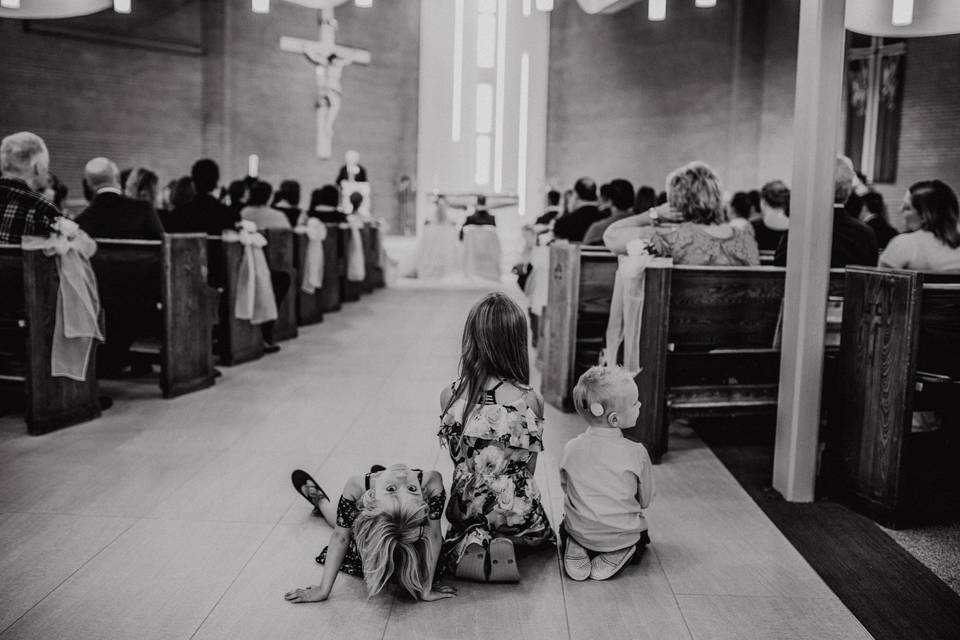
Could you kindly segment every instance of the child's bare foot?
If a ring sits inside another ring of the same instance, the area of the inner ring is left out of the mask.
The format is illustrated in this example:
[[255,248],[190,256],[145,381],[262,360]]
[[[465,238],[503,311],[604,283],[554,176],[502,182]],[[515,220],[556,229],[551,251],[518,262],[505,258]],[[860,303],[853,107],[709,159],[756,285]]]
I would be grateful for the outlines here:
[[329,497],[310,475],[304,471],[298,469],[293,472],[291,478],[295,489],[307,500],[314,506],[314,515],[320,515],[319,505],[325,500],[329,501]]

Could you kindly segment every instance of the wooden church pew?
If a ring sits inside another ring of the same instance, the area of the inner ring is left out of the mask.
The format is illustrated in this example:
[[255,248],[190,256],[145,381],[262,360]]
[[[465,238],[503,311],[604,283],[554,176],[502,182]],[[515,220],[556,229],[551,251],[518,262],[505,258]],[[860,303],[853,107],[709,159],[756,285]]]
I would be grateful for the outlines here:
[[350,229],[348,224],[344,223],[338,226],[337,234],[338,240],[338,253],[340,269],[339,284],[341,302],[353,302],[359,300],[362,291],[363,283],[356,281],[351,281],[347,279],[347,270],[348,252],[352,241]]
[[566,242],[556,242],[550,246],[549,290],[547,307],[543,316],[542,338],[539,349],[543,354],[544,362],[541,393],[547,402],[565,411],[573,411],[571,393],[575,382],[584,371],[596,363],[604,343],[614,280],[618,262],[616,256],[603,248],[599,249]]
[[237,242],[223,242],[220,236],[207,236],[208,262],[209,266],[208,281],[219,293],[215,352],[221,365],[230,366],[257,359],[263,356],[264,346],[261,328],[245,320],[237,319],[234,312],[236,302],[238,270],[243,256],[243,246]]
[[[842,419],[835,422],[827,448],[832,480],[841,497],[885,526],[899,528],[930,516],[960,512],[960,406],[955,402],[960,389],[960,274],[938,274],[850,267],[846,274],[840,364],[844,385]],[[914,412],[939,412],[940,426],[931,430],[913,431]]]
[[[215,294],[207,284],[207,240],[203,234],[165,234],[162,240],[129,240],[97,239],[97,251],[91,260],[97,279],[101,303],[105,309],[117,308],[121,314],[128,309],[141,322],[131,351],[156,357],[160,367],[160,387],[164,397],[169,398],[212,386],[214,381],[211,309],[215,302]],[[110,340],[109,312],[105,338]]]
[[383,269],[380,263],[381,243],[381,235],[379,225],[373,222],[365,222],[361,231],[364,244],[364,250],[366,278],[363,284],[363,291],[368,294],[375,289],[385,287],[385,282]]
[[[308,248],[310,240],[306,234],[298,233],[294,235],[294,253],[293,259],[296,269],[293,291],[296,310],[296,318],[298,326],[304,326],[318,323],[323,321],[324,308],[323,293],[323,287],[318,288],[312,293],[308,293],[302,290],[302,283],[307,266],[306,264]],[[324,250],[324,268],[327,269],[327,262],[329,258]],[[324,240],[325,249],[327,244]]]
[[[778,330],[782,303],[785,269],[774,267],[674,267],[670,261],[656,260],[647,273],[640,353],[643,370],[637,377],[642,407],[638,426],[627,434],[645,444],[655,462],[666,452],[669,420],[673,417],[704,417],[775,413],[779,371]],[[542,393],[546,401],[565,411],[573,411],[571,393],[577,378],[596,363],[603,348],[618,258],[604,249],[555,242],[550,248],[550,287],[544,321]],[[830,296],[842,293],[843,271],[831,270]],[[827,350],[828,358],[835,358],[836,347]]]
[[264,250],[266,255],[267,262],[271,270],[285,273],[288,277],[287,291],[282,303],[278,305],[278,316],[274,329],[274,338],[279,341],[287,340],[298,337],[298,332],[297,310],[298,270],[295,266],[294,244],[295,238],[292,229],[266,229],[265,234],[268,243]]
[[59,277],[55,259],[43,255],[41,251],[22,251],[18,245],[0,245],[0,338],[0,384],[15,393],[23,393],[25,400],[25,414],[28,434],[38,435],[99,417],[101,412],[98,397],[98,384],[96,378],[96,346],[91,354],[85,382],[51,375],[51,353],[59,286]]
[[323,284],[321,292],[324,312],[338,311],[342,305],[340,282],[341,270],[343,266],[341,247],[341,234],[338,224],[327,224],[327,236],[324,242],[324,250],[325,258]]

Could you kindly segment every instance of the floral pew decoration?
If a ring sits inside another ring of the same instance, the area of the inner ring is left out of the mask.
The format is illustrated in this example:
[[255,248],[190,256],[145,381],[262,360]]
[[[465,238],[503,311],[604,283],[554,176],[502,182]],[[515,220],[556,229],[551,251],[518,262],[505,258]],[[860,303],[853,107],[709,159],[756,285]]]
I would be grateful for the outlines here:
[[278,313],[269,269],[263,249],[267,244],[266,238],[258,232],[255,223],[244,220],[239,223],[237,231],[225,231],[222,236],[223,242],[238,242],[243,246],[244,252],[240,263],[237,284],[237,294],[234,312],[236,318],[249,321],[255,325],[278,319]]

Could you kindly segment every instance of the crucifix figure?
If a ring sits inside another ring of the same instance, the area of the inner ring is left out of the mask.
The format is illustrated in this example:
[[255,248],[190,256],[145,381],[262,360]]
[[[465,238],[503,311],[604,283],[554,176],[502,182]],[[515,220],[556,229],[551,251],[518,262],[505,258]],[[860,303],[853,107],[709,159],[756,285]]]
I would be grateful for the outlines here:
[[342,85],[341,81],[343,69],[350,64],[370,64],[371,57],[369,51],[336,45],[335,34],[337,26],[332,7],[324,7],[319,11],[319,41],[312,41],[285,36],[281,37],[280,48],[285,51],[303,54],[315,66],[317,89],[316,107],[317,130],[317,155],[321,158],[329,158],[331,154],[333,126],[339,112],[342,100]]

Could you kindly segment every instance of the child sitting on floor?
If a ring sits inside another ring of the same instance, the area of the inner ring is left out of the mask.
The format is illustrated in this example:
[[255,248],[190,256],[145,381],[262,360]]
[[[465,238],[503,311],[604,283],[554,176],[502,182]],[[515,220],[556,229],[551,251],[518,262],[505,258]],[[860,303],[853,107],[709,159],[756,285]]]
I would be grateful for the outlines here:
[[561,486],[565,495],[563,521],[560,526],[564,568],[570,578],[579,581],[588,579],[604,580],[614,576],[633,559],[638,561],[649,540],[643,509],[649,506],[654,491],[651,462],[644,446],[626,439],[620,430],[633,427],[639,415],[638,390],[632,376],[622,368],[594,366],[581,376],[573,392],[575,408],[588,424],[586,431],[566,444],[561,461]]
[[445,501],[442,475],[435,471],[423,471],[399,464],[390,467],[374,466],[370,473],[349,478],[335,510],[327,495],[308,473],[300,470],[293,471],[292,478],[294,486],[314,507],[315,512],[335,528],[329,543],[316,560],[326,567],[320,584],[293,590],[285,594],[286,600],[297,603],[326,601],[339,571],[365,578],[369,596],[376,595],[392,578],[415,598],[426,602],[456,596],[456,591],[451,587],[433,584],[441,543],[440,521]]

